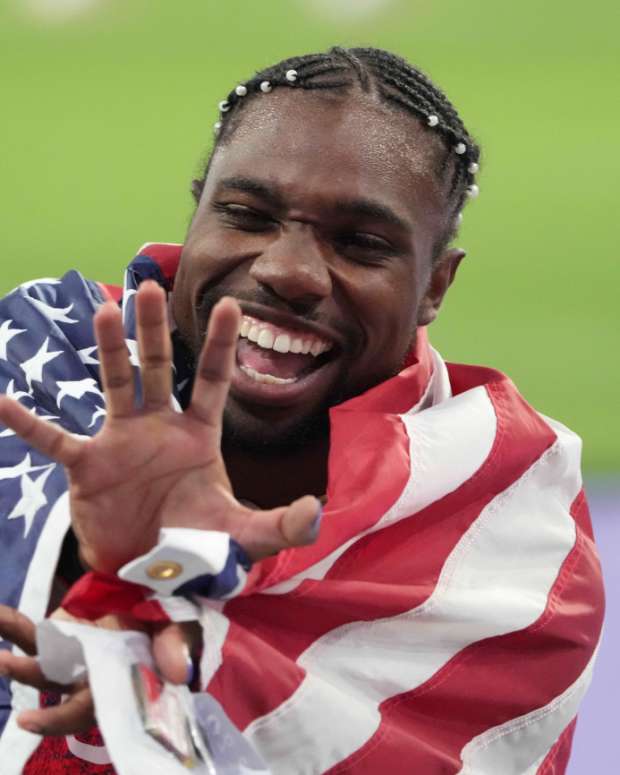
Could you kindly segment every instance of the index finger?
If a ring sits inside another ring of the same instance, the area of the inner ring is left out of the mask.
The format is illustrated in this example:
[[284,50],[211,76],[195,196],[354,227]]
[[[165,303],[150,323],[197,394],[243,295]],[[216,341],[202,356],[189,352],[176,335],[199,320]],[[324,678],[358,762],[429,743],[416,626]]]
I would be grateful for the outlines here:
[[32,656],[36,653],[36,648],[35,625],[30,619],[15,609],[4,605],[0,605],[0,636],[4,639],[14,644],[25,653]]
[[6,396],[0,396],[0,421],[10,428],[25,441],[44,455],[70,468],[78,461],[83,442],[58,426],[34,415],[18,402]]
[[189,411],[205,423],[219,429],[222,421],[222,416],[234,369],[241,316],[241,312],[236,300],[226,296],[216,304],[211,313],[205,342],[198,362]]
[[17,718],[18,725],[33,733],[52,736],[77,734],[86,732],[96,724],[92,694],[89,687],[85,686],[74,691],[68,699],[55,706],[34,710],[23,711]]

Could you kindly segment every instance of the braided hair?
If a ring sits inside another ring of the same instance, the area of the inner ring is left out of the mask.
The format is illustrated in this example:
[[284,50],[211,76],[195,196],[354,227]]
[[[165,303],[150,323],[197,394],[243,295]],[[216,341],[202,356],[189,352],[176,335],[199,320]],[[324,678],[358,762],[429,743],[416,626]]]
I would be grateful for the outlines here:
[[[384,103],[406,111],[424,125],[440,139],[444,152],[438,166],[438,173],[448,184],[448,229],[437,246],[435,254],[453,237],[458,225],[459,215],[467,197],[477,196],[478,188],[475,184],[475,175],[479,170],[480,149],[465,127],[456,110],[445,95],[426,75],[399,56],[384,50],[373,48],[347,48],[335,47],[326,52],[291,57],[259,71],[249,80],[236,86],[220,104],[220,119],[215,125],[216,137],[213,150],[230,138],[241,119],[244,107],[256,96],[265,94],[276,88],[292,87],[305,90],[350,90],[357,87],[364,93],[373,94]],[[192,189],[195,199],[199,200],[209,169],[209,160],[205,166],[202,177],[194,182]]]

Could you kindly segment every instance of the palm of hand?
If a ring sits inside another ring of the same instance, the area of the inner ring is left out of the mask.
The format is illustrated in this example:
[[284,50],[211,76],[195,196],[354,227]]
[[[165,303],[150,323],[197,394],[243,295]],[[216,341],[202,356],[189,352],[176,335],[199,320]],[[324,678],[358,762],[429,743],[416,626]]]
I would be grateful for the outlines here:
[[84,561],[92,567],[113,570],[155,545],[160,527],[200,527],[237,533],[246,511],[233,497],[219,449],[219,441],[214,430],[185,414],[180,414],[167,408],[121,420],[112,418],[97,436],[84,444],[80,459],[69,471],[72,518]]

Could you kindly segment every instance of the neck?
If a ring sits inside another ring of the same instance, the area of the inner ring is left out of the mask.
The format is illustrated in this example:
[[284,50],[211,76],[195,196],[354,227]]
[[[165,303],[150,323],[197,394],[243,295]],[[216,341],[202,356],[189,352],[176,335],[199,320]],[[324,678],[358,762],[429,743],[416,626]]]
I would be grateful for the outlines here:
[[298,453],[290,454],[262,456],[257,452],[248,452],[238,448],[224,450],[224,459],[235,497],[252,503],[261,508],[267,509],[285,505],[304,495],[310,494],[320,498],[325,494],[327,485],[327,462],[329,446],[329,439],[321,439],[310,444]]

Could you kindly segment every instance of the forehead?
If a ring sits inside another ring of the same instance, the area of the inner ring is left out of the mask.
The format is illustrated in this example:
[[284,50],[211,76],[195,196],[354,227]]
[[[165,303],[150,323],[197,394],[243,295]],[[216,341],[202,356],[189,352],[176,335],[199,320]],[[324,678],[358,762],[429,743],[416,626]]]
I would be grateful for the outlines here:
[[441,183],[436,172],[438,155],[443,150],[436,138],[413,117],[403,111],[383,105],[370,95],[360,94],[341,95],[335,92],[312,93],[283,87],[267,95],[258,95],[236,116],[230,116],[235,123],[233,131],[218,146],[213,157],[206,187],[213,187],[222,176],[252,173],[295,195],[337,202],[346,196],[379,199],[431,228],[433,222],[442,220],[444,205]]

